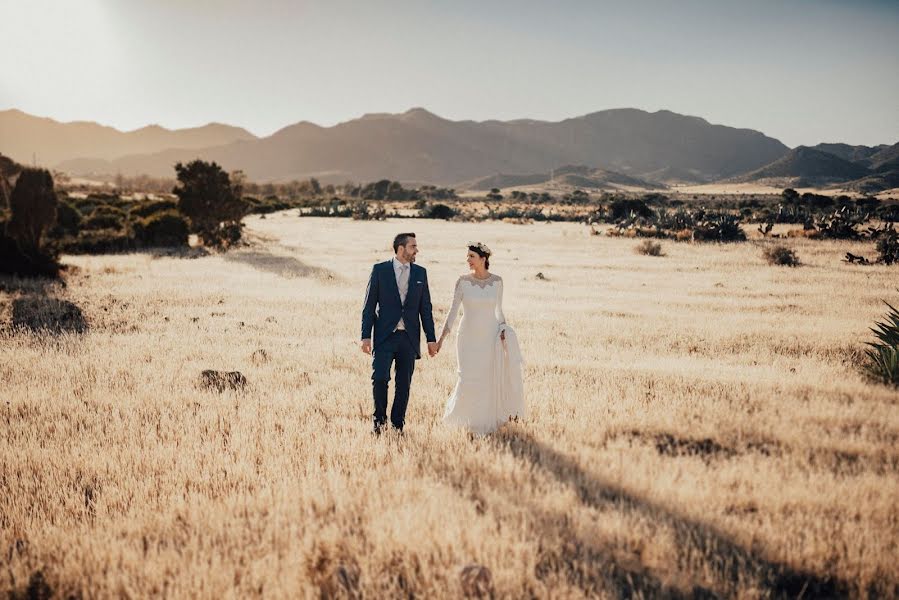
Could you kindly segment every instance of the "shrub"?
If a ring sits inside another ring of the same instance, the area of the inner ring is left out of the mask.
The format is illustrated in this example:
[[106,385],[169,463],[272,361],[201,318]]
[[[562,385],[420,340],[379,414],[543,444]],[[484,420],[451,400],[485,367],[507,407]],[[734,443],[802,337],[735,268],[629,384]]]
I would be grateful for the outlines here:
[[125,223],[124,216],[120,216],[112,214],[96,214],[96,210],[95,213],[81,223],[81,230],[100,230],[107,229],[120,230],[125,227]]
[[769,265],[773,265],[794,267],[800,264],[798,257],[794,251],[787,246],[779,245],[775,245],[764,248],[763,255]]
[[378,202],[376,207],[372,210],[369,202],[363,200],[354,202],[351,208],[351,217],[355,220],[385,220],[387,217],[387,213],[382,203]]
[[891,305],[884,301],[889,310],[881,322],[875,322],[875,327],[870,328],[877,341],[866,343],[869,347],[865,352],[867,360],[864,366],[868,374],[874,379],[890,385],[899,387],[899,311]]
[[891,222],[889,227],[884,229],[879,236],[876,243],[876,248],[879,255],[877,261],[888,265],[899,264],[899,233],[894,228]]
[[877,209],[877,217],[883,221],[888,222],[899,222],[899,204],[893,204],[889,205],[884,205]]
[[130,251],[136,248],[135,239],[122,230],[102,229],[100,230],[82,230],[75,238],[66,238],[60,241],[59,248],[62,252],[70,254],[99,254]]
[[226,223],[222,223],[215,235],[219,246],[223,248],[228,248],[239,242],[242,236],[243,223],[234,221],[231,221]]
[[611,202],[608,213],[610,220],[615,221],[626,218],[632,215],[647,218],[653,218],[655,215],[654,211],[642,200],[636,199],[628,199],[617,199]]
[[820,232],[822,238],[835,239],[858,239],[862,236],[857,229],[857,227],[867,221],[870,215],[866,214],[862,215],[854,214],[849,210],[847,206],[843,206],[829,215],[827,215],[817,220],[815,224]]
[[100,204],[95,207],[90,216],[94,217],[105,216],[110,216],[115,217],[123,221],[127,216],[126,212],[121,208],[112,204]]
[[56,223],[49,233],[50,236],[57,239],[65,235],[77,235],[83,221],[82,214],[69,202],[63,201],[58,203],[57,208],[57,216]]
[[103,204],[92,198],[74,198],[69,201],[83,217],[89,217],[93,212],[96,207]]
[[155,247],[179,247],[188,245],[189,227],[187,220],[175,209],[155,214],[139,221],[134,224],[134,235],[137,241],[146,246]]
[[268,196],[263,199],[248,196],[243,198],[244,202],[247,203],[248,214],[261,214],[263,215],[295,207],[297,203],[293,203],[281,200],[275,196]]
[[0,273],[29,277],[46,277],[53,278],[58,276],[60,267],[53,252],[45,251],[33,256],[23,253],[15,239],[6,234],[7,221],[0,215]]
[[133,217],[145,218],[155,214],[177,210],[177,205],[175,201],[166,199],[154,200],[143,202],[131,209],[130,214]]
[[648,239],[635,246],[634,251],[639,254],[651,256],[662,256],[662,247],[660,243]]
[[746,237],[745,233],[740,226],[740,217],[724,213],[706,215],[704,220],[698,223],[693,233],[693,239],[697,241],[705,241],[728,242],[745,241]]
[[420,218],[438,219],[442,219],[446,220],[455,217],[458,213],[456,210],[449,206],[441,203],[427,205],[419,211]]

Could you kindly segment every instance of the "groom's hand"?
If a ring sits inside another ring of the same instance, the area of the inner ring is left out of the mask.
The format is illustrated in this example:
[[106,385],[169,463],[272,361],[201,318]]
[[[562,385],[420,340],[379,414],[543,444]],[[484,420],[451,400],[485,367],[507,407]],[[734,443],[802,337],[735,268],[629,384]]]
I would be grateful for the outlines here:
[[361,344],[361,348],[364,353],[370,355],[372,351],[372,344],[371,339],[363,339]]
[[429,356],[433,358],[434,357],[438,354],[439,350],[439,345],[435,342],[428,342],[427,347],[428,345],[428,350]]

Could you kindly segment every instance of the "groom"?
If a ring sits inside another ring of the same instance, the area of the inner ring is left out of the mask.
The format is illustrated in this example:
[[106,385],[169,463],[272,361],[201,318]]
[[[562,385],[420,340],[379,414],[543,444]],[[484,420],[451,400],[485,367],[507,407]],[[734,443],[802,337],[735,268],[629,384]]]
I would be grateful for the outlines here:
[[[393,427],[402,433],[415,361],[420,358],[420,324],[424,327],[429,356],[434,357],[438,351],[426,270],[414,264],[418,250],[415,233],[401,233],[394,238],[393,245],[395,255],[391,260],[373,265],[362,312],[362,351],[373,356],[373,396],[374,400],[373,433],[380,434],[387,421],[388,386],[391,366],[395,362],[395,393],[390,419]],[[372,340],[372,329],[374,329],[374,344]]]

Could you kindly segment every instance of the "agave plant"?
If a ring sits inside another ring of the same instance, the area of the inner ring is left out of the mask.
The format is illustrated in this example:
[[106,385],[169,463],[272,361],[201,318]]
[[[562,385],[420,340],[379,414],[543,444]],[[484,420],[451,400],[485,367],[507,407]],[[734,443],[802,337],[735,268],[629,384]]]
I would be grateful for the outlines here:
[[878,341],[866,343],[870,348],[865,351],[868,361],[865,366],[868,373],[874,378],[885,383],[899,387],[899,311],[890,304],[884,301],[889,310],[882,321],[875,323],[875,327],[870,328]]

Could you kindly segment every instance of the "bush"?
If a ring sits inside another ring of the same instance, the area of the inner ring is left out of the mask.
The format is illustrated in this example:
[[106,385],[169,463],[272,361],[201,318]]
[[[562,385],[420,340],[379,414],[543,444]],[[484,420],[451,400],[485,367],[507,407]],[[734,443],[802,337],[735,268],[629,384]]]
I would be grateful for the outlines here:
[[242,238],[242,231],[244,226],[242,222],[230,221],[232,222],[222,223],[215,234],[215,238],[217,241],[217,245],[222,248],[228,248],[236,244]]
[[387,213],[382,203],[378,202],[376,208],[371,209],[369,202],[362,200],[353,203],[351,210],[351,217],[355,220],[385,220],[387,217]]
[[889,205],[882,205],[877,211],[877,217],[883,221],[888,222],[899,222],[899,204],[893,204]]
[[876,248],[879,255],[877,261],[888,265],[899,264],[899,233],[894,228],[891,222],[890,226],[884,230],[878,238],[876,244]]
[[121,208],[112,204],[100,204],[95,207],[90,216],[94,217],[109,216],[124,220],[127,216],[126,212]]
[[724,213],[707,215],[696,227],[693,232],[693,240],[698,241],[733,242],[746,240],[746,236],[740,225],[740,217]]
[[651,256],[662,256],[662,247],[660,243],[647,239],[635,247],[634,251],[639,254]]
[[120,216],[112,214],[98,214],[96,210],[95,213],[81,223],[81,230],[101,230],[108,229],[119,230],[124,229],[125,225],[124,215]]
[[263,215],[296,207],[296,203],[292,203],[279,199],[275,196],[269,196],[263,199],[248,196],[243,198],[247,206],[249,214],[259,214]]
[[74,238],[65,238],[59,242],[59,249],[63,252],[69,254],[99,254],[131,251],[137,248],[135,241],[128,233],[121,230],[107,229],[103,230],[83,230]]
[[187,220],[175,210],[170,210],[162,213],[155,214],[139,221],[134,224],[134,233],[135,239],[145,246],[154,247],[182,247],[188,245],[189,227]]
[[58,203],[57,208],[57,217],[55,226],[49,232],[50,236],[57,239],[66,235],[77,235],[83,221],[82,214],[69,202],[63,201]]
[[642,200],[636,199],[615,199],[609,206],[609,218],[613,221],[627,218],[633,215],[638,217],[653,218],[655,215],[654,211]]
[[97,206],[102,205],[102,203],[92,198],[74,198],[69,201],[83,217],[89,217]]
[[439,219],[447,220],[455,217],[458,213],[456,210],[449,206],[441,203],[427,205],[419,211],[420,218]]
[[131,209],[130,214],[133,217],[145,218],[155,214],[177,210],[177,203],[172,200],[164,199],[162,200],[154,200],[143,202]]
[[59,275],[60,266],[52,252],[42,252],[35,256],[30,256],[22,252],[15,240],[6,234],[7,222],[0,217],[0,273],[16,275],[23,277],[46,277],[53,278]]
[[798,257],[792,249],[782,245],[775,245],[764,248],[763,256],[769,265],[773,265],[794,267],[800,264]]
[[877,341],[866,343],[869,347],[865,352],[867,360],[864,366],[868,374],[874,379],[893,386],[899,387],[899,311],[890,304],[885,302],[889,310],[883,321],[875,323],[875,327],[871,328]]

